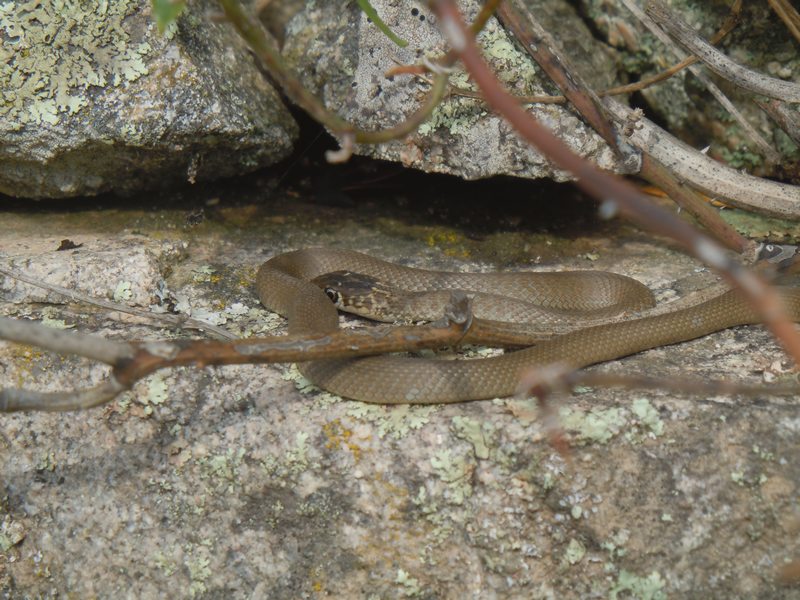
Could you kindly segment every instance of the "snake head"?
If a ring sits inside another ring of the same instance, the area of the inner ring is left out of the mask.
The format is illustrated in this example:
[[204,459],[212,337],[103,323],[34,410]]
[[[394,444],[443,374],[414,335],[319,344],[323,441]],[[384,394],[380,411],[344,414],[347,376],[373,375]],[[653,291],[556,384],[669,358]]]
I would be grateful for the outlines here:
[[318,276],[310,281],[320,287],[336,306],[341,310],[374,319],[383,320],[380,315],[382,302],[393,291],[374,277],[365,274],[346,271],[335,271]]

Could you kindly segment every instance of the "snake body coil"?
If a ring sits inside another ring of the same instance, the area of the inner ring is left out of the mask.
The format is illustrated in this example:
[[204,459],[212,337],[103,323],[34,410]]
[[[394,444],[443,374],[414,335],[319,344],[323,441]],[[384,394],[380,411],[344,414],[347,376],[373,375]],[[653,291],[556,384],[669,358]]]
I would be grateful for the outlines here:
[[[388,356],[306,362],[299,365],[302,374],[315,384],[333,393],[366,402],[422,404],[456,402],[514,395],[522,374],[529,369],[556,362],[577,368],[622,357],[651,348],[697,338],[726,328],[760,321],[751,306],[731,290],[700,304],[672,312],[584,328],[555,337],[531,347],[490,358],[458,361]],[[338,329],[338,311],[322,289],[310,281],[329,272],[346,271],[363,274],[410,291],[458,289],[468,292],[482,292],[529,301],[557,312],[587,314],[589,319],[615,311],[637,311],[652,306],[652,296],[645,286],[629,278],[612,273],[588,271],[549,273],[453,273],[407,268],[351,251],[327,249],[306,249],[276,256],[262,265],[257,275],[257,292],[264,306],[288,318],[290,333],[323,333]],[[800,318],[800,291],[789,287],[780,289],[791,318]],[[475,316],[494,319],[496,314]]]

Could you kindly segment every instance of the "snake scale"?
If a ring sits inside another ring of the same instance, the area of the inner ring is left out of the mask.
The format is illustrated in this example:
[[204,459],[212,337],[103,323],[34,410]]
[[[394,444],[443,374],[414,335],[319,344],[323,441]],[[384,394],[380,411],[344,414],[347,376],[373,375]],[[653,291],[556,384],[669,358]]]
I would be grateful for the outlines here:
[[[515,394],[521,375],[532,368],[555,362],[579,368],[633,354],[648,349],[698,338],[729,327],[760,322],[757,313],[734,291],[726,291],[700,304],[661,314],[582,328],[523,349],[488,358],[473,360],[448,360],[415,358],[396,355],[314,361],[298,364],[302,374],[319,387],[342,396],[367,402],[390,404],[423,404],[456,402],[509,396]],[[410,291],[457,289],[531,301],[547,309],[568,314],[604,315],[614,311],[639,311],[653,305],[652,295],[644,285],[632,279],[612,273],[589,271],[546,273],[454,273],[416,269],[390,263],[356,252],[336,249],[314,248],[285,253],[271,258],[260,267],[256,282],[258,296],[265,306],[289,319],[289,333],[325,333],[339,328],[337,309],[323,289],[311,281],[330,272],[346,271],[362,274]],[[779,288],[790,317],[800,320],[800,289]]]

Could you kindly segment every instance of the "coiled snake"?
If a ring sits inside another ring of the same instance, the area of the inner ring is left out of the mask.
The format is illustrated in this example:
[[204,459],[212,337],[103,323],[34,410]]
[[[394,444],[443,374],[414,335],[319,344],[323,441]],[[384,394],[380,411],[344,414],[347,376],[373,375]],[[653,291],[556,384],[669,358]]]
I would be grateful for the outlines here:
[[[729,327],[760,322],[756,312],[734,291],[727,291],[699,304],[670,312],[581,328],[500,356],[473,360],[446,360],[405,357],[396,355],[315,361],[298,364],[302,374],[319,387],[342,396],[372,403],[442,403],[493,398],[513,395],[525,370],[555,362],[579,368],[653,348],[697,338]],[[548,273],[456,273],[420,270],[393,264],[353,251],[318,248],[295,251],[276,256],[263,264],[257,275],[257,292],[264,306],[288,318],[290,333],[325,333],[339,328],[337,308],[323,289],[313,280],[334,272],[351,272],[413,292],[459,289],[469,293],[488,293],[484,302],[475,301],[475,317],[502,321],[506,303],[518,312],[519,300],[537,304],[548,318],[573,320],[576,316],[592,320],[623,311],[634,312],[653,306],[653,296],[645,286],[630,278],[611,273],[591,271]],[[791,318],[800,318],[800,289],[779,288]]]

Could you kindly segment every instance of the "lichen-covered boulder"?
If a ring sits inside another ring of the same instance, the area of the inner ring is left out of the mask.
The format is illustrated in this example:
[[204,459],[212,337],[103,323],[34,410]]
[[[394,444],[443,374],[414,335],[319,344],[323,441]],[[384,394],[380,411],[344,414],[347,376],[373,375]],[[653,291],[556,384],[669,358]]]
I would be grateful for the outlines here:
[[298,128],[272,87],[266,81],[232,27],[209,18],[216,5],[210,2],[191,2],[185,15],[163,35],[159,35],[147,0],[126,0],[96,4],[67,0],[57,5],[47,2],[8,2],[0,4],[0,192],[17,197],[65,197],[114,191],[124,192],[188,181],[200,181],[251,171],[282,159],[290,150]]
[[[315,92],[332,109],[365,130],[378,130],[401,122],[424,102],[429,85],[405,74],[388,79],[386,72],[400,64],[414,64],[441,56],[447,49],[435,16],[424,3],[395,2],[391,0],[371,0],[371,4],[390,29],[409,44],[400,48],[352,3],[344,7],[338,2],[309,3],[287,23],[283,56],[295,67],[305,85]],[[358,145],[356,153],[401,163],[424,171],[448,173],[471,179],[500,175],[539,178],[569,179],[569,175],[557,169],[539,152],[521,140],[510,126],[481,100],[457,95],[446,98],[416,134],[382,145]],[[577,70],[599,90],[616,83],[615,55],[608,47],[594,39],[573,8],[565,0],[530,1],[537,17],[558,38]],[[548,78],[498,21],[491,18],[478,38],[485,57],[508,89],[518,96],[559,94]],[[619,169],[617,158],[604,141],[569,108],[552,104],[529,105],[529,111],[578,153],[606,169]],[[453,87],[478,91],[459,64],[449,80]],[[481,4],[475,0],[458,3],[466,18],[473,19]]]

